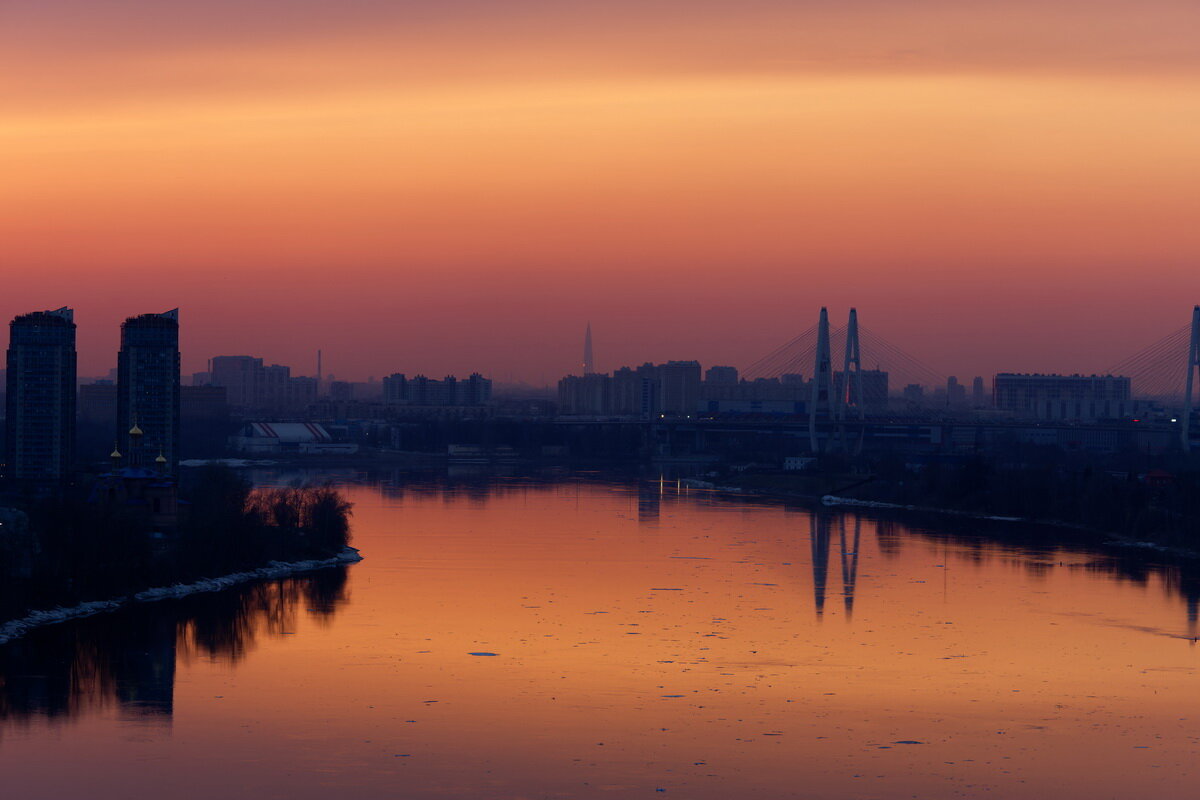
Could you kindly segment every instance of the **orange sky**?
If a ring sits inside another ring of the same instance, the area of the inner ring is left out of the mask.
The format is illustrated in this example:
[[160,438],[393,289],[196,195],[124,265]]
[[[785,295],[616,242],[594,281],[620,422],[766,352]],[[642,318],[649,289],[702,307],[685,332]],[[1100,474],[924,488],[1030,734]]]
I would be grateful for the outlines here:
[[840,318],[855,303],[866,324],[944,373],[1102,369],[1186,322],[1197,287],[1200,198],[1200,6],[1187,2],[836,2],[821,0],[552,2],[548,0],[332,3],[327,0],[276,0],[160,3],[9,0],[0,6],[0,315],[71,303],[81,327],[81,371],[99,373],[111,366],[122,316],[182,306],[186,371],[215,354],[248,352],[309,371],[314,349],[324,347],[328,369],[342,377],[480,369],[500,378],[551,381],[576,366],[584,322],[594,323],[599,367],[675,357],[744,366],[811,324],[821,303]]

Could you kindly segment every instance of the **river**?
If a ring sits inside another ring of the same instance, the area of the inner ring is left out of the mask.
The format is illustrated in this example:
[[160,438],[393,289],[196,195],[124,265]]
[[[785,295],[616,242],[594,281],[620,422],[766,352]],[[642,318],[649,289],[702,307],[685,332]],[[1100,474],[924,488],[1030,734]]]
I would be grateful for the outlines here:
[[[527,477],[363,475],[337,474],[354,505],[354,542],[366,559],[354,566],[52,626],[0,648],[0,796],[17,800],[47,798],[635,798],[950,798],[1189,798],[1195,796],[1200,719],[1195,618],[1200,585],[1196,570],[1083,542],[1048,546],[1045,531],[1004,523],[905,521],[690,489],[673,481],[600,476]],[[258,473],[259,482],[287,482],[293,475]]]

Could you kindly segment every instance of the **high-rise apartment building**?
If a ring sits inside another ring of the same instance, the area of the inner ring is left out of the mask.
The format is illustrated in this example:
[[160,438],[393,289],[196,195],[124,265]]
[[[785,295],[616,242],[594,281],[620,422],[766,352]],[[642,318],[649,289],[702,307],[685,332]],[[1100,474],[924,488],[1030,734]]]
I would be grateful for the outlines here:
[[973,379],[972,390],[972,403],[975,408],[984,408],[988,403],[988,398],[985,386],[984,380],[981,376],[977,376]]
[[118,357],[118,407],[117,434],[118,448],[123,454],[133,450],[130,431],[135,427],[141,432],[140,443],[151,455],[162,454],[172,471],[179,459],[180,411],[180,363],[178,309],[158,314],[145,314],[129,318],[121,325],[121,347]]
[[1009,412],[1019,417],[1037,419],[1094,421],[1104,419],[1117,419],[1130,416],[1134,411],[1130,378],[1125,376],[1103,375],[1075,375],[999,373],[993,380],[994,404],[997,409]]
[[737,385],[739,378],[738,368],[731,366],[712,366],[705,371],[704,378],[705,383],[711,385]]
[[441,380],[430,379],[420,374],[409,379],[401,372],[383,378],[381,388],[381,398],[386,405],[432,406],[480,406],[489,404],[492,394],[492,381],[477,373],[472,373],[468,378],[460,380],[454,376],[447,376]]
[[6,475],[15,480],[51,483],[63,481],[69,474],[74,460],[76,406],[76,330],[71,309],[65,307],[54,311],[36,312],[15,317],[10,324],[10,344],[7,353],[6,389]]
[[659,406],[661,411],[681,416],[695,414],[699,408],[701,396],[701,364],[696,361],[668,361],[665,365],[658,365],[660,391]]
[[228,405],[241,409],[257,408],[261,401],[264,378],[264,367],[262,359],[249,356],[217,356],[211,359],[211,369],[210,380],[212,385],[226,388]]

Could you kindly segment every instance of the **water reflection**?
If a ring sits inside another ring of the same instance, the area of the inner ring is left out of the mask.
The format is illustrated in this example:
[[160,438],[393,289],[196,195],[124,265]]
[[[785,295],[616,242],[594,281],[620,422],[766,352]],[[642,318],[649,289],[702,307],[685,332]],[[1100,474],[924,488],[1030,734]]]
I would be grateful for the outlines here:
[[[808,517],[814,611],[818,620],[825,615],[832,545],[837,538],[844,614],[848,620],[853,616],[864,523],[873,530],[880,555],[899,559],[906,542],[922,540],[954,548],[945,558],[982,566],[997,557],[1017,561],[1026,571],[1047,574],[1056,568],[1083,569],[1118,580],[1145,586],[1156,575],[1169,595],[1183,600],[1190,638],[1195,638],[1200,624],[1200,563],[1171,558],[1147,549],[1105,547],[1089,535],[1067,529],[964,518],[914,516],[902,523],[893,517],[841,509],[824,508],[775,499],[693,488],[673,474],[638,475],[632,472],[568,472],[561,468],[530,469],[517,465],[459,465],[450,470],[415,471],[405,468],[388,468],[321,470],[257,470],[250,476],[262,485],[292,485],[324,481],[375,488],[393,504],[434,498],[447,505],[465,503],[482,508],[490,501],[523,494],[560,491],[572,487],[603,485],[636,498],[636,517],[640,525],[653,526],[675,506],[778,508],[781,504]],[[1077,563],[1080,553],[1090,557],[1086,564]],[[1057,557],[1069,553],[1067,562]]]
[[[371,798],[659,796],[720,800],[732,797],[1035,797],[1065,782],[1062,797],[1192,797],[1198,652],[1179,639],[1194,628],[1199,587],[1196,565],[1103,546],[1081,535],[1023,525],[860,513],[696,489],[666,476],[450,473],[365,470],[263,475],[274,484],[334,477],[349,486],[364,562],[349,569],[49,628],[0,652],[0,783],[27,798],[215,797]],[[92,786],[44,767],[67,760],[100,779]],[[45,717],[79,724],[45,727]]]
[[118,614],[107,614],[37,630],[0,649],[0,722],[21,722],[36,717],[67,719],[116,705],[123,717],[168,723],[173,713],[176,666],[200,658],[240,662],[263,637],[283,635],[293,627],[300,610],[327,625],[347,599],[347,567],[327,569],[301,577],[164,602],[134,605]]

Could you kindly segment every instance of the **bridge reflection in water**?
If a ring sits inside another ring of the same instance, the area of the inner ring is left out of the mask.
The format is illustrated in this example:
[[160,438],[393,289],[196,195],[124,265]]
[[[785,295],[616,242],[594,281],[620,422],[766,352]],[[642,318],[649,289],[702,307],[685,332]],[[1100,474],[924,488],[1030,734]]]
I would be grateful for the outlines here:
[[[123,719],[170,725],[174,709],[176,670],[195,660],[215,658],[235,665],[267,639],[290,633],[301,614],[327,625],[348,602],[346,567],[295,578],[167,602],[132,606],[121,612],[44,628],[0,648],[0,728],[38,718],[65,720],[115,708]],[[788,504],[782,507],[797,523],[791,547],[802,546],[807,532],[814,614],[823,621],[840,587],[842,618],[852,623],[863,583],[859,571],[864,546],[876,573],[884,563],[903,563],[902,553],[914,547],[930,548],[946,571],[955,563],[979,564],[1000,559],[1042,577],[1061,569],[1088,571],[1144,586],[1156,581],[1169,598],[1177,598],[1187,621],[1187,638],[1195,639],[1200,607],[1200,568],[1191,563],[1169,563],[1140,551],[1123,552],[1095,547],[1095,543],[1060,543],[1044,530],[1029,526],[939,518],[930,528],[850,511]],[[388,505],[408,498],[418,503],[478,504],[520,494],[531,498],[589,487],[628,497],[633,520],[645,530],[653,530],[685,508],[710,507],[720,510],[782,509],[779,501],[691,488],[675,480],[614,481],[473,476],[455,480],[430,480],[429,475],[409,485],[401,474],[375,474],[359,482],[375,486]],[[794,586],[795,597],[806,594],[803,579]]]

